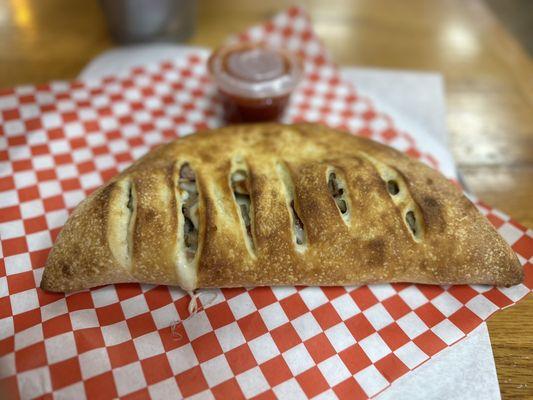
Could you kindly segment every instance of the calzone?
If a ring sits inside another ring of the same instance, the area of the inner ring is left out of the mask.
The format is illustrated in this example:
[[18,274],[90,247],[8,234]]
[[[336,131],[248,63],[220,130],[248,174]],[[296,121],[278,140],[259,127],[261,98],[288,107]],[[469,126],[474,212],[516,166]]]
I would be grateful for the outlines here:
[[410,282],[432,284],[478,284],[511,285],[521,282],[523,271],[514,252],[468,199],[449,181],[433,169],[385,145],[313,124],[284,125],[276,124],[233,125],[192,135],[157,147],[93,193],[76,208],[61,231],[48,258],[41,285],[45,290],[67,292],[111,283],[134,282],[175,285],[190,291],[198,288],[273,285],[347,285],[386,282]]

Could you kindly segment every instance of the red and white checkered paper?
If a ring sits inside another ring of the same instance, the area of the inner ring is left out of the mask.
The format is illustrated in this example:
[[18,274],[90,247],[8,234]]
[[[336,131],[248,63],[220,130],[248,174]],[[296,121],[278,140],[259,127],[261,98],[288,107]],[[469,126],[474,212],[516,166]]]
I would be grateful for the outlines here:
[[[112,285],[67,295],[47,293],[38,289],[48,251],[71,210],[89,193],[155,145],[200,129],[222,125],[221,109],[206,71],[204,52],[187,58],[134,69],[123,75],[92,82],[57,82],[46,85],[17,87],[0,93],[0,385],[17,398],[183,398],[367,398],[375,395],[403,375],[462,338],[493,313],[523,298],[533,287],[533,233],[505,215],[477,201],[478,206],[517,253],[526,271],[525,283],[509,288],[396,284],[325,288],[297,287],[214,290],[202,293],[203,309],[187,320],[189,298],[182,290],[173,287],[131,284]],[[285,121],[318,121],[384,142],[438,167],[438,161],[429,154],[422,154],[411,137],[394,129],[393,122],[340,80],[338,72],[312,30],[308,17],[295,7],[263,25],[251,29],[233,40],[263,41],[292,49],[305,60],[306,78],[293,97]],[[173,321],[185,320],[173,328]]]

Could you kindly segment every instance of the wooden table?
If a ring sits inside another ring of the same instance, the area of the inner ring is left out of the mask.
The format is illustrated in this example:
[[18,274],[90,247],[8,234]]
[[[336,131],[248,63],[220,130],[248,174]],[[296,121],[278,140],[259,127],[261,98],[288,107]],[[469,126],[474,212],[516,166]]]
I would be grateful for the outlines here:
[[[533,70],[531,60],[480,0],[403,0],[331,0],[305,2],[314,20],[316,29],[339,64],[402,69],[439,71],[444,75],[446,82],[449,130],[451,134],[454,154],[469,187],[485,201],[506,212],[527,226],[533,227]],[[0,0],[0,87],[74,77],[89,60],[112,45],[98,3],[93,1],[43,0]],[[530,314],[533,308],[533,296],[494,317],[488,322],[503,399],[533,398],[533,320]],[[269,17],[287,6],[279,1],[256,1],[234,0],[221,2],[205,0],[200,2],[197,32],[190,43],[206,46],[215,46],[228,34],[242,29]]]

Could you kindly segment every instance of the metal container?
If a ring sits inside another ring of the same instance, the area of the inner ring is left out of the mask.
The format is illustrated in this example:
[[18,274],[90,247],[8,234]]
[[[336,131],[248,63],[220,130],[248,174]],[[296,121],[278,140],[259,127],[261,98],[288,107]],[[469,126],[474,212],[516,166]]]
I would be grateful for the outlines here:
[[123,44],[127,44],[143,42],[164,41],[178,42],[187,40],[194,33],[197,4],[196,0],[100,0],[111,34],[116,41]]

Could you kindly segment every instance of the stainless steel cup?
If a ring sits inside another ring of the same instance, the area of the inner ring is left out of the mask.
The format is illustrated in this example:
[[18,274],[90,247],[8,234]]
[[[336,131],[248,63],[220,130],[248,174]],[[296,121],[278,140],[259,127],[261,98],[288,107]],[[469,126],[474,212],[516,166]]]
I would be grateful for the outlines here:
[[166,41],[179,42],[190,38],[194,32],[196,17],[197,0],[100,0],[111,34],[116,41],[123,44],[156,41]]

